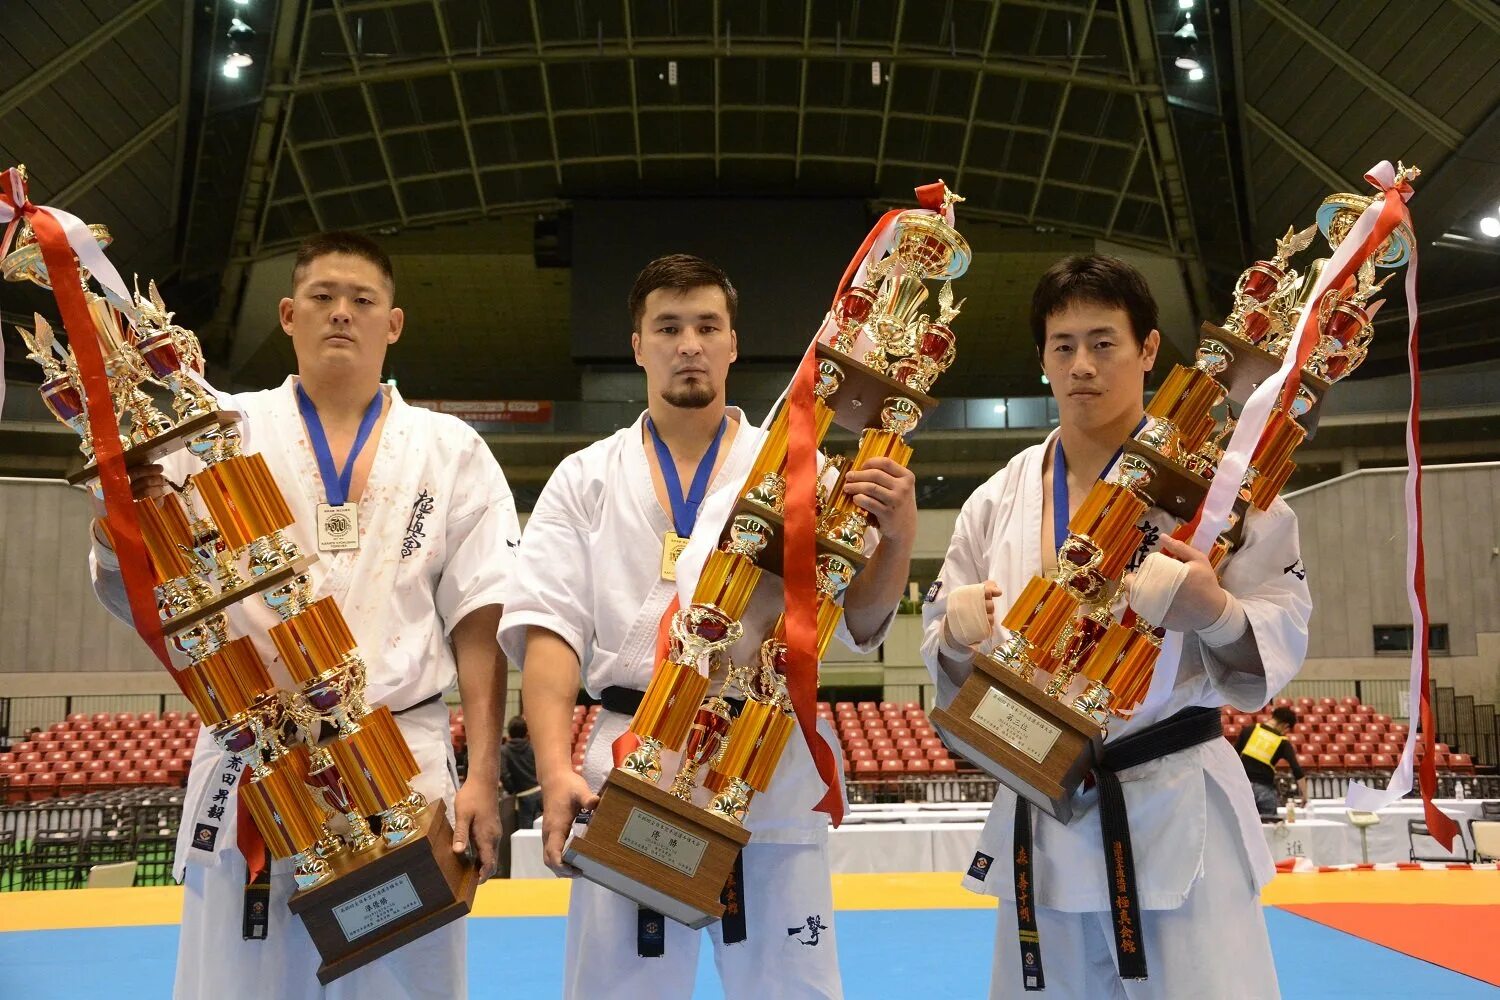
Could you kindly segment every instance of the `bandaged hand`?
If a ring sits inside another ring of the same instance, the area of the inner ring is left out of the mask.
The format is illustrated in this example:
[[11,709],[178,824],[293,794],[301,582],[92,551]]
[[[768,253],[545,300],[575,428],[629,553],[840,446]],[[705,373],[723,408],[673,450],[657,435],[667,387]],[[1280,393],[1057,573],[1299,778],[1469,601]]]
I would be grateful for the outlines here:
[[1217,575],[1204,554],[1185,542],[1166,536],[1161,539],[1162,551],[1147,556],[1139,570],[1125,578],[1129,605],[1144,619],[1172,631],[1197,633],[1203,642],[1211,646],[1223,646],[1235,641],[1243,634],[1248,622],[1240,602],[1220,585]]
[[1001,592],[994,580],[955,588],[949,595],[943,628],[942,642],[947,652],[956,659],[966,658],[973,648],[992,636],[995,625],[994,600]]

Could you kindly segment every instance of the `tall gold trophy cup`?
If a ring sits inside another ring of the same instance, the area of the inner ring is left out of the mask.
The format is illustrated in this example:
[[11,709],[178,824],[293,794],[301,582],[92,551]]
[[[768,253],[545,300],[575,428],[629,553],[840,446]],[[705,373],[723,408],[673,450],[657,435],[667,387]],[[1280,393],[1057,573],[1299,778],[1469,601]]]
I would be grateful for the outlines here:
[[[739,853],[751,838],[743,824],[755,793],[767,791],[788,740],[799,738],[786,676],[787,649],[784,617],[759,641],[753,663],[734,663],[730,649],[745,636],[741,619],[756,588],[783,573],[789,409],[784,405],[773,418],[717,545],[706,561],[690,606],[676,612],[668,631],[668,653],[657,666],[629,729],[636,744],[608,775],[586,831],[568,842],[563,858],[590,879],[694,929],[723,917],[721,896]],[[903,212],[894,224],[890,252],[868,262],[865,280],[842,292],[815,346],[814,448],[835,422],[861,437],[852,469],[880,455],[905,465],[913,451],[904,438],[936,403],[925,392],[955,357],[951,321],[958,313],[948,281],[964,274],[971,255],[967,244],[943,217],[957,197],[942,188],[929,209]],[[848,459],[830,459],[818,480],[815,523],[816,655],[820,660],[843,613],[839,598],[863,562],[867,516],[841,492]],[[930,280],[942,281],[937,317],[919,314]],[[663,754],[679,755],[676,773],[663,775]]]
[[[201,377],[203,357],[195,334],[175,324],[153,282],[134,296],[132,318],[85,287],[91,327],[66,333],[98,340],[116,426],[127,470],[185,448],[204,463],[180,491],[133,503],[135,526],[144,541],[163,635],[188,662],[171,673],[224,754],[243,763],[239,805],[248,810],[271,858],[290,863],[297,888],[289,908],[302,919],[323,960],[316,976],[326,984],[469,912],[478,883],[477,867],[451,850],[453,835],[443,807],[432,807],[409,783],[420,772],[388,707],[371,708],[365,701],[365,664],[333,598],[314,601],[307,569],[315,560],[287,535],[294,518],[262,455],[241,453],[238,413],[224,411]],[[39,315],[33,329],[20,331],[45,378],[39,390],[54,416],[77,432],[87,466],[68,481],[99,490],[92,434],[84,415],[84,391],[77,360]],[[296,687],[278,689],[250,636],[231,637],[228,609],[257,598],[281,619],[269,636]],[[0,263],[4,278],[51,287],[35,234],[23,224],[14,248]],[[146,386],[167,391],[176,421],[158,409]],[[104,226],[89,229],[101,248],[110,241]]]
[[[1272,411],[1252,454],[1227,528],[1207,554],[1215,568],[1239,545],[1246,513],[1268,508],[1296,468],[1291,454],[1315,430],[1319,403],[1332,384],[1354,370],[1366,356],[1379,289],[1374,271],[1404,265],[1415,237],[1404,222],[1364,261],[1344,287],[1329,287],[1318,302],[1311,301],[1324,260],[1313,260],[1303,276],[1290,266],[1291,258],[1308,247],[1320,229],[1334,251],[1373,198],[1340,192],[1323,201],[1315,227],[1287,231],[1272,259],[1254,262],[1235,284],[1233,309],[1222,326],[1205,323],[1193,366],[1175,366],[1146,408],[1146,424],[1127,442],[1113,479],[1096,483],[1070,522],[1052,578],[1033,577],[1001,620],[1006,639],[991,652],[973,656],[973,671],[949,705],[929,713],[947,744],[1014,791],[1063,823],[1071,818],[1074,791],[1100,758],[1111,719],[1128,719],[1146,697],[1165,631],[1126,608],[1117,615],[1121,579],[1143,536],[1136,526],[1151,507],[1187,522],[1194,518],[1222,461],[1224,442],[1234,430],[1233,407],[1242,407],[1254,389],[1280,368],[1301,320],[1311,309],[1317,345],[1298,373],[1298,388]],[[1418,170],[1402,168],[1397,180],[1416,178]],[[1184,524],[1176,536],[1187,541]]]

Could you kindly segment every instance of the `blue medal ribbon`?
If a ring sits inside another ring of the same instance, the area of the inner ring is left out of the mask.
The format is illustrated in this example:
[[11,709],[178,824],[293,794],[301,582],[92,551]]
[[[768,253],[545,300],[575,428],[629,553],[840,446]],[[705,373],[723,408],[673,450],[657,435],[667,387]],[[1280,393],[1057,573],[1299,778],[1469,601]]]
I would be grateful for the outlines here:
[[671,506],[674,531],[682,538],[690,537],[698,515],[727,425],[727,417],[723,418],[714,439],[699,462],[687,495],[685,498],[676,465],[667,446],[659,435],[651,418],[647,415],[645,423],[653,441]]
[[336,470],[327,437],[315,406],[299,382],[295,388],[299,409],[307,430],[325,489],[326,499],[331,506],[341,506],[347,503],[355,464],[358,456],[367,442],[381,410],[382,395],[378,388],[365,412],[342,471]]
[[[1069,490],[1067,482],[1067,465],[1060,432],[1054,448],[1053,517],[1054,524],[1053,547],[1060,547],[1069,534],[1068,523],[1070,519],[1069,508]],[[1124,450],[1124,443],[1104,465],[1097,478],[1102,480],[1121,457]],[[1132,439],[1146,424],[1147,418],[1143,417],[1131,434]]]

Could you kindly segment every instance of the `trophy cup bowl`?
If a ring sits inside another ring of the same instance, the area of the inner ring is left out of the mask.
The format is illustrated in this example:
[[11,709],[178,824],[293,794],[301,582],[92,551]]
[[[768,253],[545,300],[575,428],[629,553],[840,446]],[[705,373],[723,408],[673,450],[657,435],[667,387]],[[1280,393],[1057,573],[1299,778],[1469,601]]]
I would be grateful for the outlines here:
[[[11,251],[0,262],[0,272],[7,281],[29,281],[45,289],[52,288],[42,255],[41,248],[29,223],[23,222]],[[101,249],[108,247],[113,239],[107,227],[101,224],[87,226],[90,234]]]
[[[1337,250],[1359,217],[1376,199],[1351,193],[1336,193],[1325,198],[1316,213],[1317,224],[1332,249]],[[1395,268],[1408,262],[1416,237],[1407,222],[1401,221],[1375,252],[1372,259],[1376,267]]]
[[896,244],[894,252],[904,269],[927,279],[951,279],[963,276],[973,255],[966,240],[939,215],[916,211],[907,211],[900,216],[897,223]]

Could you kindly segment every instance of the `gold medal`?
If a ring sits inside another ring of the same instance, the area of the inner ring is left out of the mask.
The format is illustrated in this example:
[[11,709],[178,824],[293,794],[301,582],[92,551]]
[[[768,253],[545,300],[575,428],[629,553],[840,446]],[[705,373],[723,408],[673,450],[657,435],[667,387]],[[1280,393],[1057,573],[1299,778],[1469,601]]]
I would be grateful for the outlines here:
[[338,505],[322,503],[317,505],[317,541],[319,551],[328,552],[355,550],[359,549],[358,506],[355,502]]
[[688,546],[689,538],[678,535],[675,531],[670,530],[664,534],[661,561],[661,579],[668,581],[676,581],[676,563],[683,550]]

